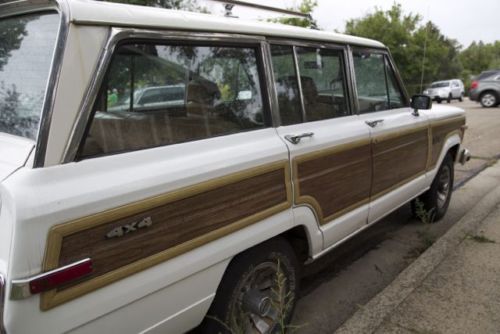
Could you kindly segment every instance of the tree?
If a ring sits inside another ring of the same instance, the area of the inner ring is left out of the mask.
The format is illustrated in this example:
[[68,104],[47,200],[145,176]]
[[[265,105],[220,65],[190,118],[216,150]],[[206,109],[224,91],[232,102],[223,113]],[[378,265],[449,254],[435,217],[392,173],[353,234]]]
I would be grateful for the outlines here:
[[295,8],[289,8],[287,9],[297,11],[304,14],[308,14],[310,16],[307,18],[291,17],[287,17],[275,19],[271,19],[270,21],[273,22],[285,24],[295,26],[307,28],[317,28],[317,22],[313,19],[311,15],[313,10],[317,7],[317,0],[303,0],[299,6]]
[[7,63],[9,56],[10,58],[11,51],[15,50],[19,48],[23,39],[27,35],[25,28],[27,21],[27,19],[20,18],[15,20],[6,20],[0,24],[0,72],[3,66]]
[[422,75],[422,62],[424,71],[423,83],[428,83],[433,81],[458,77],[462,71],[459,55],[460,46],[457,41],[444,36],[436,25],[429,21],[424,25],[420,24],[422,18],[418,15],[409,14],[405,15],[400,4],[395,4],[387,11],[376,8],[374,12],[360,18],[347,21],[345,31],[348,34],[375,39],[385,44],[391,50],[393,58],[410,93],[420,92],[420,82]]
[[478,74],[483,71],[489,69],[500,69],[500,40],[493,43],[486,44],[481,41],[477,42],[473,41],[460,55],[461,61],[470,74]]

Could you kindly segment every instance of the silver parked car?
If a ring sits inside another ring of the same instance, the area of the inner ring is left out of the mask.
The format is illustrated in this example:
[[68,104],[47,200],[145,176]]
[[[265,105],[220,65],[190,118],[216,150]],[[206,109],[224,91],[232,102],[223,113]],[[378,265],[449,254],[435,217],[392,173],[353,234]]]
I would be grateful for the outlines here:
[[471,87],[469,94],[469,97],[471,100],[480,102],[483,107],[491,108],[500,104],[500,71],[494,74],[486,77],[482,79],[476,80],[472,82]]
[[449,104],[452,99],[458,99],[461,103],[465,94],[464,85],[462,81],[458,79],[453,79],[449,80],[433,82],[428,88],[424,90],[423,94],[430,96],[431,98],[439,103],[445,99]]

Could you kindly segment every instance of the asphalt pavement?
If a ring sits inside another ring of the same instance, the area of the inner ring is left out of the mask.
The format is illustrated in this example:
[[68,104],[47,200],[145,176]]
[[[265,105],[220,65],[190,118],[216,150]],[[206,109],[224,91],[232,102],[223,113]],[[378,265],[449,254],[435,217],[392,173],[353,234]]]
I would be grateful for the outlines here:
[[[498,163],[479,174],[476,178],[470,181],[471,187],[487,183],[495,186],[461,219],[444,235],[398,276],[392,283],[360,309],[340,328],[334,333],[339,334],[433,333],[450,334],[494,334],[500,332],[500,260],[498,256],[500,252],[500,164]],[[467,193],[469,184],[458,191]]]

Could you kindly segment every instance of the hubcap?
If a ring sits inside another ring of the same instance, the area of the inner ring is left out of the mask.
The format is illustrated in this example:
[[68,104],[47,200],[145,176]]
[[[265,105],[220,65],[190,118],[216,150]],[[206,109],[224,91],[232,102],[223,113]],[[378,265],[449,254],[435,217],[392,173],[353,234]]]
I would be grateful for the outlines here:
[[451,176],[451,172],[449,166],[444,165],[439,175],[437,189],[437,201],[438,209],[442,209],[446,204],[448,197],[450,193]]
[[484,106],[490,107],[493,106],[496,101],[496,97],[491,94],[485,94],[481,99],[482,102]]
[[278,332],[280,321],[287,311],[288,301],[293,297],[290,293],[290,286],[291,282],[284,276],[283,271],[276,262],[269,260],[268,262],[264,262],[255,267],[240,280],[236,288],[236,293],[230,302],[228,315],[229,319],[226,319],[226,323],[235,332],[249,334],[266,334]]

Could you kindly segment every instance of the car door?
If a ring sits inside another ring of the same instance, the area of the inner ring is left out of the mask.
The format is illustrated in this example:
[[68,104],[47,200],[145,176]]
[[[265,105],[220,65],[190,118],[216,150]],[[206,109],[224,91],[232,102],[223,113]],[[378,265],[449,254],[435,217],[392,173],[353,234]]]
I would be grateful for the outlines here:
[[350,109],[348,84],[346,66],[346,49],[342,47],[323,47],[295,45],[282,45],[274,43],[270,46],[277,102],[281,122],[277,132],[287,145],[290,153],[295,205],[310,207],[314,212],[324,237],[324,247],[329,246],[341,240],[364,225],[367,219],[371,172],[369,128]]
[[373,175],[370,193],[369,223],[376,221],[420,193],[425,187],[425,174],[429,157],[429,127],[428,116],[425,111],[411,112],[408,100],[388,55],[385,51],[373,50],[354,49],[352,54],[355,76],[358,110],[361,118],[370,131],[372,150]]
[[453,99],[454,98],[459,98],[461,95],[461,88],[460,83],[456,80],[452,80],[451,85],[451,90]]

